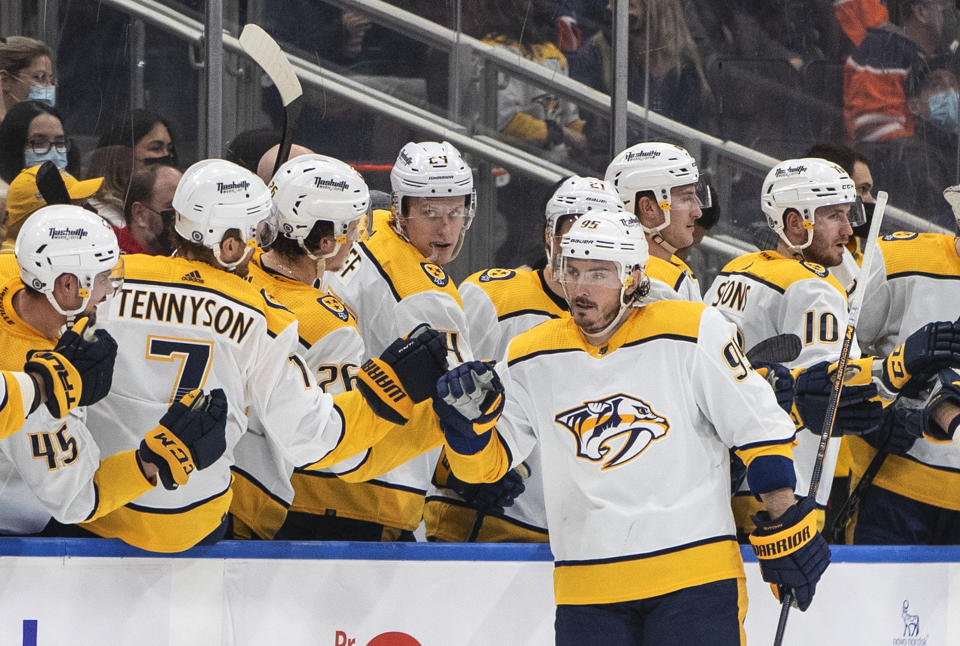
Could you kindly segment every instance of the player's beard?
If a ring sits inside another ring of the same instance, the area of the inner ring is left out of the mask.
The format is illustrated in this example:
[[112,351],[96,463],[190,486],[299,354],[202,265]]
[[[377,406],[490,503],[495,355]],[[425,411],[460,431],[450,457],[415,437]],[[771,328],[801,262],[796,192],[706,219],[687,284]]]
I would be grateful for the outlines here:
[[612,304],[607,308],[601,308],[596,302],[583,298],[575,298],[572,304],[578,307],[585,307],[590,308],[583,311],[579,311],[572,308],[574,321],[583,332],[588,335],[600,333],[613,322],[620,312],[619,304]]

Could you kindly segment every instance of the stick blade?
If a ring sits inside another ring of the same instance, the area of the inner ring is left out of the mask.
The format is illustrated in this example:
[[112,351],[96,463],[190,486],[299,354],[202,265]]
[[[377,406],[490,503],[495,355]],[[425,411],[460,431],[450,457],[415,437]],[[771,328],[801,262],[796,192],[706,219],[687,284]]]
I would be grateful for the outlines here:
[[797,359],[802,349],[802,342],[798,335],[790,333],[784,333],[760,341],[745,354],[750,362],[787,363]]
[[293,67],[280,47],[272,37],[259,26],[251,23],[244,26],[239,39],[242,48],[264,71],[270,78],[278,90],[284,108],[302,95],[302,88]]

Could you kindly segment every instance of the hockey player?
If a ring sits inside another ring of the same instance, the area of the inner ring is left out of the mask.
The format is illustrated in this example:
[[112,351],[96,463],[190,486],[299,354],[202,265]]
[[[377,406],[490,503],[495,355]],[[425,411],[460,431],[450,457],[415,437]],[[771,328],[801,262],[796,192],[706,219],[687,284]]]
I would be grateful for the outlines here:
[[[608,183],[595,178],[571,176],[559,186],[546,205],[544,236],[547,265],[541,271],[490,269],[469,276],[459,287],[468,321],[471,347],[476,356],[502,359],[513,337],[545,321],[570,315],[561,286],[555,275],[559,264],[561,238],[581,215],[597,209],[620,210],[620,197]],[[497,505],[519,488],[520,475],[512,471],[499,483],[491,485],[452,482],[452,487],[432,488],[424,512],[428,539],[441,541],[546,542],[547,532],[540,471],[539,452],[535,450],[525,463],[529,474],[524,483],[525,490],[506,508]],[[441,468],[435,477],[435,485],[444,478],[445,470]]]
[[127,256],[124,288],[112,302],[105,326],[120,342],[114,386],[109,395],[89,412],[100,449],[111,453],[128,448],[136,442],[129,431],[183,392],[205,385],[223,388],[230,406],[224,457],[178,490],[152,490],[131,503],[83,527],[97,535],[118,538],[143,549],[166,552],[185,550],[203,540],[214,541],[227,531],[225,519],[231,502],[230,480],[234,446],[248,427],[248,415],[254,417],[290,464],[331,463],[364,450],[394,426],[380,415],[387,414],[400,423],[409,417],[423,425],[430,425],[429,404],[413,407],[422,391],[409,390],[411,371],[401,362],[414,354],[420,364],[412,377],[433,375],[430,350],[415,337],[391,349],[394,355],[369,361],[365,393],[380,414],[375,413],[356,390],[332,397],[317,387],[315,377],[296,353],[299,329],[292,314],[243,277],[257,242],[269,242],[270,192],[257,176],[224,160],[204,160],[188,168],[174,196],[177,257]]
[[[363,357],[363,344],[354,318],[337,298],[323,290],[322,279],[324,271],[339,271],[356,238],[359,221],[367,215],[370,194],[361,176],[348,165],[331,157],[305,153],[283,164],[268,187],[273,195],[273,210],[278,218],[279,234],[266,253],[256,253],[248,271],[251,283],[267,292],[274,300],[287,308],[298,318],[300,353],[323,391],[334,395],[351,389]],[[246,524],[258,537],[291,540],[359,540],[368,536],[355,530],[358,521],[370,521],[375,515],[371,508],[376,495],[368,491],[373,485],[344,483],[327,470],[300,468],[285,463],[280,452],[252,417],[251,428],[236,446],[233,489],[234,536],[241,536],[240,528]]]
[[748,466],[748,481],[766,505],[752,539],[765,581],[794,589],[801,610],[809,607],[817,581],[829,562],[829,549],[813,525],[813,501],[794,503],[791,455],[795,428],[762,378],[751,369],[738,344],[735,327],[716,310],[699,303],[663,299],[640,307],[637,300],[645,289],[646,241],[633,217],[599,211],[581,217],[563,238],[560,277],[573,316],[550,320],[516,337],[493,374],[482,361],[464,364],[441,377],[434,402],[446,439],[447,453],[454,473],[466,481],[493,481],[524,459],[537,443],[542,451],[544,491],[553,557],[557,645],[595,643],[601,634],[604,644],[727,645],[744,644],[745,578],[729,504],[728,448],[735,448]]
[[[27,418],[21,431],[0,441],[0,487],[3,491],[3,504],[0,508],[0,534],[32,534],[43,530],[53,516],[59,522],[69,523],[98,518],[149,490],[168,477],[184,483],[193,468],[202,469],[222,452],[225,407],[221,398],[211,399],[211,408],[188,409],[197,393],[171,405],[162,417],[130,428],[137,441],[130,449],[114,454],[103,452],[92,439],[86,423],[85,407],[98,401],[110,388],[117,344],[104,330],[88,330],[103,300],[112,295],[122,278],[122,265],[115,235],[103,219],[75,205],[46,206],[30,216],[20,230],[14,247],[20,274],[6,277],[0,290],[0,328],[4,350],[1,369],[21,369],[37,377],[38,391],[44,393],[46,406],[37,408],[40,399],[22,400],[23,412],[36,408]],[[17,394],[8,391],[8,408],[19,408],[22,402],[9,400]],[[29,378],[17,382],[24,394],[32,385]],[[181,448],[183,463],[170,452]]]
[[[449,359],[456,364],[473,358],[467,335],[467,323],[459,292],[442,267],[457,256],[477,208],[472,172],[455,147],[447,142],[412,142],[403,146],[391,172],[392,214],[374,213],[376,225],[368,240],[355,244],[342,270],[329,278],[329,287],[355,315],[368,356],[377,356],[391,340],[422,321],[446,335]],[[370,506],[380,511],[374,523],[383,527],[384,536],[409,540],[421,521],[425,497],[437,460],[439,449],[412,459],[370,481],[377,489],[377,496]],[[350,470],[340,472],[343,478],[367,479],[363,469],[370,469],[377,460],[374,455]]]
[[[919,364],[921,359],[934,358],[946,363],[955,362],[959,346],[941,343],[938,353],[931,352],[937,339],[957,332],[954,322],[960,314],[956,299],[960,296],[960,237],[942,234],[897,232],[883,237],[878,243],[880,253],[863,284],[866,294],[857,335],[863,350],[898,359],[899,370],[890,372],[899,386],[930,367]],[[853,534],[854,543],[901,544],[957,544],[960,540],[960,455],[948,444],[937,444],[919,439],[921,428],[916,425],[905,425],[902,419],[893,420],[876,434],[848,439],[855,477],[860,478],[878,451],[886,453],[882,466],[861,500]],[[938,420],[941,431],[953,431],[949,424],[956,416],[949,415]],[[941,383],[949,395],[954,377],[948,375]],[[960,188],[952,187],[945,191],[946,196]]]
[[[769,171],[762,188],[761,205],[769,226],[780,237],[776,250],[756,252],[734,259],[720,272],[704,299],[739,327],[744,347],[749,348],[763,340],[784,333],[795,333],[803,342],[802,352],[786,366],[796,371],[811,369],[798,381],[794,415],[799,431],[795,459],[799,496],[807,492],[814,465],[830,382],[827,376],[829,363],[838,359],[847,318],[847,303],[844,289],[827,269],[839,265],[854,225],[863,222],[854,184],[845,171],[834,163],[814,158],[786,160]],[[863,385],[845,387],[836,429],[862,432],[880,423],[880,401],[864,401],[877,394],[868,377]],[[825,506],[841,438],[831,438],[817,501]],[[743,486],[733,500],[738,526],[750,531],[749,515],[757,505]],[[869,363],[862,365],[868,375],[873,374]],[[860,357],[856,347],[850,356]]]
[[694,244],[694,224],[702,214],[701,207],[711,206],[709,193],[701,182],[696,162],[685,149],[672,144],[649,142],[634,145],[618,154],[607,167],[605,180],[614,185],[621,197],[625,210],[636,215],[646,235],[650,253],[647,275],[650,281],[650,299],[675,298],[699,302],[701,298],[700,288],[690,269],[674,252]]

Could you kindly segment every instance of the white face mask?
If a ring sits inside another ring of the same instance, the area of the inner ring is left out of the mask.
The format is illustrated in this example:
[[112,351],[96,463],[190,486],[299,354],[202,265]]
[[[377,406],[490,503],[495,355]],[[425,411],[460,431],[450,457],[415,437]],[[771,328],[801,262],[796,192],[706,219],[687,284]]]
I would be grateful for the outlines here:
[[28,100],[33,100],[42,102],[52,107],[55,107],[56,93],[56,86],[54,85],[40,86],[42,85],[31,84],[28,96]]
[[51,146],[50,150],[41,154],[36,153],[32,148],[28,147],[24,153],[24,168],[31,168],[41,164],[48,160],[52,162],[61,170],[65,170],[67,165],[67,150],[60,150],[55,146]]

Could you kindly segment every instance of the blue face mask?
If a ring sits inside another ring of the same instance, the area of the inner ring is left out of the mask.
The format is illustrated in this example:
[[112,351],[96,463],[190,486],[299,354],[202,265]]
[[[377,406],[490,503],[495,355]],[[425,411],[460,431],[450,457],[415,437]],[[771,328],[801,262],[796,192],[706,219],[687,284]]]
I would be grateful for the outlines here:
[[930,114],[930,122],[935,126],[945,131],[953,133],[957,132],[958,126],[958,118],[960,118],[960,95],[954,90],[948,90],[946,91],[937,93],[928,97],[928,106]]
[[29,147],[24,151],[25,168],[30,168],[39,165],[48,160],[52,162],[61,170],[65,170],[67,165],[67,151],[59,151],[56,146],[51,146],[50,150],[42,154],[37,153]]
[[52,85],[44,86],[31,84],[28,96],[28,100],[34,100],[42,102],[54,108],[56,97],[56,86]]

